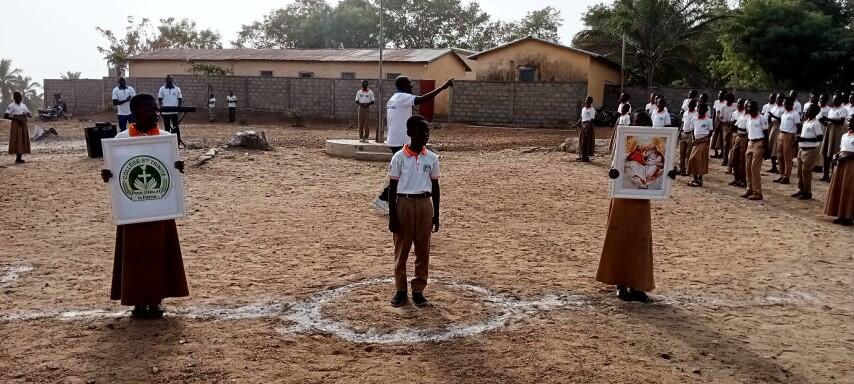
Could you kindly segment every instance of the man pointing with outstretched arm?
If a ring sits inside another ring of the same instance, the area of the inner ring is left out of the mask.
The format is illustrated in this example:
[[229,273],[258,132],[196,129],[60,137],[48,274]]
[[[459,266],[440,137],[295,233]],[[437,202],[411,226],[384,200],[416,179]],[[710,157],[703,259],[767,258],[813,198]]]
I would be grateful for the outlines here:
[[[392,95],[387,104],[387,123],[388,131],[386,143],[392,152],[394,154],[401,150],[404,146],[410,144],[410,139],[407,135],[407,121],[412,115],[412,110],[414,106],[432,101],[436,96],[446,89],[453,86],[454,78],[449,79],[440,87],[428,93],[421,96],[417,96],[413,94],[413,88],[411,80],[405,76],[399,76],[395,82],[396,92]],[[373,203],[374,207],[381,213],[387,215],[389,212],[388,197],[388,186],[387,184],[380,196]]]

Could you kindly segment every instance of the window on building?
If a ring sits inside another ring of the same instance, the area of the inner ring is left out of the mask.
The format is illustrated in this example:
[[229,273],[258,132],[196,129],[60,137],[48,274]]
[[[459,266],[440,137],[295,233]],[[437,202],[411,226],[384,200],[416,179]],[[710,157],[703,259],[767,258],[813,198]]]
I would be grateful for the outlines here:
[[304,78],[313,78],[314,76],[314,72],[305,72],[301,71],[300,73],[299,71],[299,77]]
[[260,71],[260,76],[263,77],[273,77],[273,71],[262,71],[264,70]]
[[341,75],[341,79],[352,80],[356,79],[355,73],[353,72],[342,72]]
[[387,72],[386,79],[390,80],[394,80],[402,74],[399,73],[388,73]]
[[519,81],[536,81],[536,68],[526,67],[520,67],[519,70]]

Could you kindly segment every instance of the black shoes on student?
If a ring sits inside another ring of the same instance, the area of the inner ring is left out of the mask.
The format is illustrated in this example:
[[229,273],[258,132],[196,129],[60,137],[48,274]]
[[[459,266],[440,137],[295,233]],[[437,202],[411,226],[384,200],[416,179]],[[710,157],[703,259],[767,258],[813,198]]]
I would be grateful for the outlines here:
[[617,296],[620,300],[625,301],[635,301],[643,303],[649,303],[649,297],[645,292],[628,288],[624,286],[618,286]]
[[400,307],[404,305],[408,300],[407,293],[404,291],[397,291],[391,300],[391,303],[392,307]]
[[773,182],[781,184],[790,184],[790,180],[789,177],[781,176],[781,177],[775,180],[773,180]]
[[[408,301],[407,292],[405,291],[397,291],[391,300],[392,307],[400,307],[404,305]],[[417,306],[421,307],[429,305],[429,301],[425,298],[422,292],[413,292],[412,297],[413,303]]]
[[800,200],[811,200],[812,198],[812,193],[807,193],[802,191],[798,191],[797,193],[791,195],[791,197],[796,198]]
[[163,317],[164,311],[159,305],[138,305],[134,307],[132,311],[131,310],[132,317],[142,319],[158,319]]
[[850,226],[854,225],[854,220],[850,219],[838,218],[832,221],[834,222],[832,223],[844,226]]

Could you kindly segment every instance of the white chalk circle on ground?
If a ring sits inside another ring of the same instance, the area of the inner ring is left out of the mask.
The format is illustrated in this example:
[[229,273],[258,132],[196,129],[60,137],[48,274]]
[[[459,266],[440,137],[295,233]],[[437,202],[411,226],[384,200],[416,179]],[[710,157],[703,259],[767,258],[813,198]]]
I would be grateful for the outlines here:
[[362,332],[356,330],[346,322],[325,318],[322,313],[324,306],[336,299],[356,289],[382,284],[391,284],[392,278],[378,278],[365,280],[318,293],[304,302],[294,305],[284,318],[295,323],[295,326],[276,328],[281,334],[288,335],[314,331],[335,336],[344,340],[356,343],[414,343],[446,340],[471,336],[494,330],[506,325],[510,319],[531,313],[566,307],[583,305],[587,302],[582,296],[570,295],[548,295],[537,301],[525,301],[494,293],[486,288],[445,279],[431,279],[432,283],[469,291],[482,296],[484,301],[495,305],[501,309],[500,313],[479,322],[468,324],[455,324],[429,329],[409,328],[386,332],[380,332],[373,329]]
[[8,265],[6,266],[0,267],[0,288],[4,288],[12,285],[20,276],[33,270],[32,266],[24,265]]

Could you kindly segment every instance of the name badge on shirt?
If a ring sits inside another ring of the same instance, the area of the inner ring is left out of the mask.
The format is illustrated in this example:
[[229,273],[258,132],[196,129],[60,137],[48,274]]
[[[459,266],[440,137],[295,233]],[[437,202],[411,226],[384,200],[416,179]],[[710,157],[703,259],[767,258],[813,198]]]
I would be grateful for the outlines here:
[[432,165],[428,164],[424,164],[422,167],[423,174],[424,173],[430,173],[432,170]]

